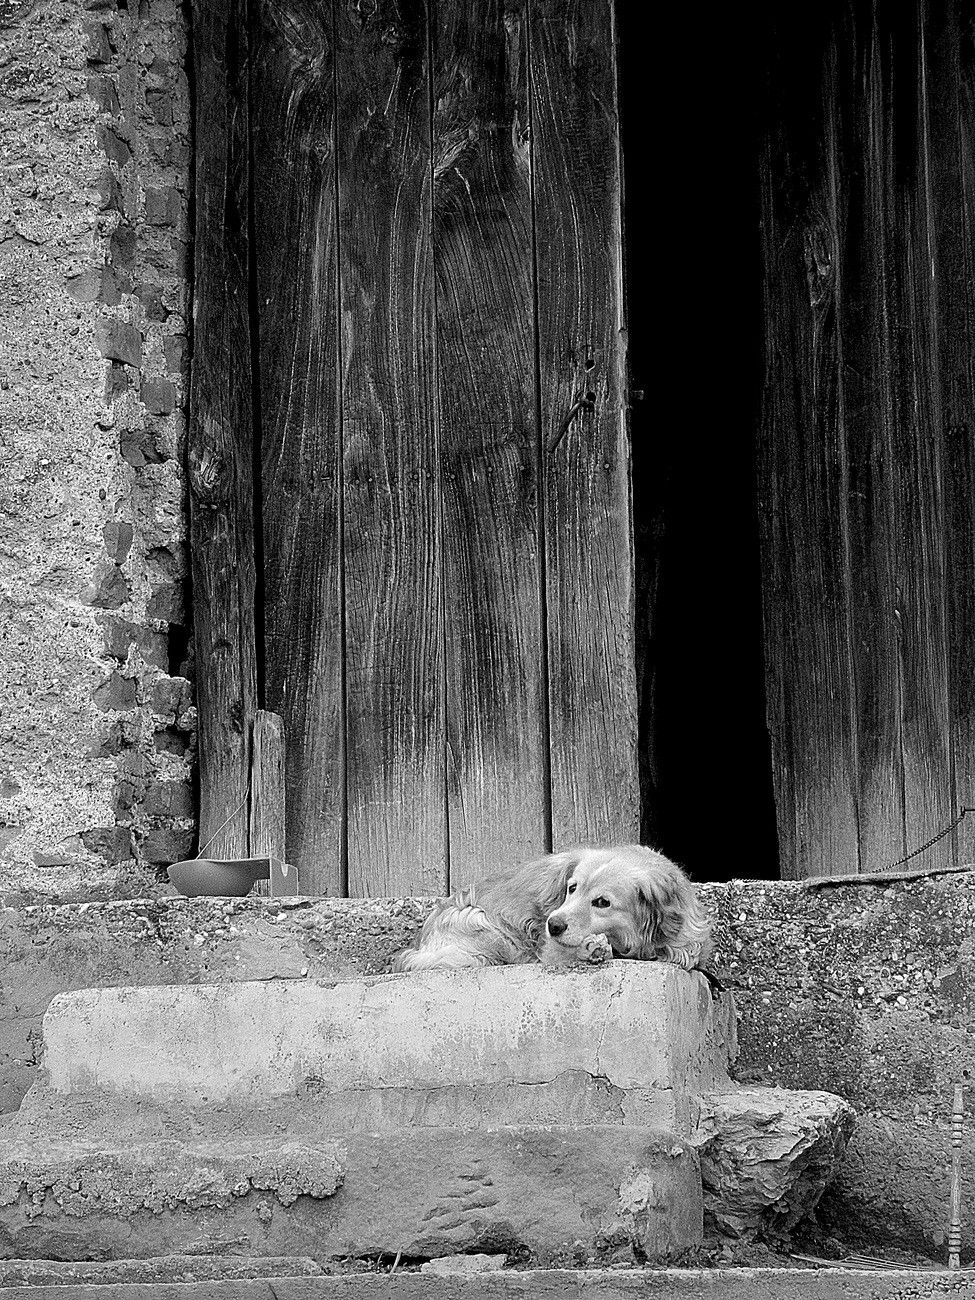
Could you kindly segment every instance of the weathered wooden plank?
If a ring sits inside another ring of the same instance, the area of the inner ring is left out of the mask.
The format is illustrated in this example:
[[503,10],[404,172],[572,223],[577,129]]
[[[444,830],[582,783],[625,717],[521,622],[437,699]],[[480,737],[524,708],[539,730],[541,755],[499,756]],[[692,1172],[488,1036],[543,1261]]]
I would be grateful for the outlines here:
[[[932,278],[935,254],[930,213],[930,154],[919,11],[903,10],[880,17],[865,6],[854,16],[852,40],[840,42],[847,78],[838,88],[850,104],[847,157],[849,199],[845,267],[849,310],[844,314],[845,382],[852,395],[847,428],[851,462],[862,467],[861,493],[851,492],[851,517],[864,575],[864,598],[855,604],[858,747],[861,787],[861,871],[882,869],[937,833],[951,819],[953,802],[948,726],[940,403]],[[950,859],[950,841],[932,851],[932,866]]]
[[283,721],[279,715],[265,710],[258,710],[254,720],[252,747],[250,827],[250,857],[269,859],[269,877],[267,881],[259,881],[254,890],[255,894],[275,896],[295,896],[300,892],[296,867],[286,863],[285,768],[285,746]]
[[334,57],[331,10],[306,0],[263,0],[259,6],[252,74],[255,87],[253,146],[255,162],[256,296],[260,311],[260,417],[262,433],[266,705],[284,718],[287,741],[288,860],[298,866],[307,893],[344,893],[344,769],[341,449],[338,410],[338,318],[334,136]]
[[853,732],[857,758],[858,845],[861,871],[875,870],[903,854],[904,806],[902,707],[903,676],[898,639],[894,536],[897,525],[896,484],[893,470],[897,412],[894,388],[894,348],[889,317],[892,267],[890,219],[891,136],[883,57],[876,41],[877,35],[864,11],[848,17],[846,26],[835,25],[830,74],[822,94],[843,104],[837,163],[842,185],[842,222],[839,234],[839,274],[841,283],[839,377],[843,395],[843,419],[847,466],[847,530],[849,558],[851,648],[855,713]]
[[893,459],[896,414],[890,330],[890,127],[881,54],[868,16],[853,13],[844,24],[834,6],[820,12],[818,38],[782,23],[771,115],[775,133],[768,160],[772,200],[765,226],[768,341],[763,465],[766,656],[783,875],[802,877],[876,868],[902,854],[904,829],[901,712],[902,668],[897,642],[894,560],[895,494]]
[[834,41],[834,81],[824,89],[847,105],[839,154],[845,182],[840,274],[843,286],[841,359],[849,472],[848,507],[850,546],[852,648],[857,710],[855,732],[858,762],[860,870],[878,870],[904,853],[904,807],[901,662],[898,647],[896,579],[893,548],[896,514],[893,464],[896,414],[889,308],[892,276],[891,221],[892,142],[884,60],[870,17],[861,9]]
[[[901,375],[898,444],[895,450],[897,527],[894,536],[900,610],[898,622],[902,685],[905,852],[922,845],[951,822],[956,804],[951,766],[946,611],[946,579],[942,392],[939,350],[939,289],[934,170],[944,145],[933,131],[931,96],[942,92],[932,78],[927,49],[929,15],[925,3],[894,12],[891,38],[894,93],[904,95],[904,83],[914,91],[913,113],[904,113],[900,122],[894,105],[895,152],[901,173],[893,222],[899,271],[891,320],[912,323],[898,332]],[[924,863],[933,868],[954,864],[953,843],[947,838],[925,852]]]
[[[975,807],[975,594],[975,301],[975,53],[967,36],[968,6],[961,0],[930,0],[926,47],[928,70],[925,81],[929,99],[934,238],[937,273],[934,281],[941,394],[946,539],[946,606],[950,724],[954,798],[957,804]],[[975,861],[975,816],[965,818],[954,837],[957,862]],[[927,854],[916,862],[928,864]]]
[[487,0],[476,8],[466,0],[441,0],[433,39],[434,257],[437,293],[437,369],[442,470],[450,887],[458,887],[500,863],[529,859],[546,851],[548,788],[538,486],[539,440],[536,412],[527,41],[525,0]]
[[340,181],[339,250],[342,314],[342,404],[344,472],[344,554],[347,679],[348,882],[350,895],[439,893],[446,887],[443,671],[441,608],[439,473],[433,394],[430,103],[427,15],[424,0],[377,0],[367,6],[342,6],[338,12],[337,144]]
[[199,719],[200,849],[217,857],[247,856],[250,723],[256,706],[255,559],[249,305],[248,196],[248,111],[246,6],[238,0],[217,0],[193,5],[196,100],[194,346],[188,445],[194,621]]
[[892,142],[884,65],[875,30],[861,20],[851,42],[850,64],[844,69],[848,109],[844,160],[851,169],[848,179],[847,218],[843,234],[842,276],[844,281],[843,356],[850,485],[849,496],[852,577],[854,585],[852,619],[857,706],[856,737],[859,767],[860,837],[861,870],[873,872],[904,853],[903,668],[900,651],[898,580],[895,557],[897,510],[895,466],[898,415],[896,338],[892,338],[889,315],[895,270],[891,223]]
[[[815,78],[796,78],[798,48],[779,52],[791,94],[779,116],[782,140],[803,142],[801,159],[782,147],[768,163],[779,197],[773,208],[774,236],[783,248],[800,217],[786,201],[825,165],[834,178],[828,255],[807,248],[806,277],[812,299],[825,266],[835,281],[836,344],[825,357],[826,378],[835,385],[838,435],[828,477],[816,481],[799,443],[784,445],[781,464],[766,464],[762,474],[782,510],[799,501],[801,533],[767,533],[767,561],[780,575],[768,593],[770,712],[781,728],[783,780],[778,791],[779,814],[787,824],[811,799],[813,827],[832,861],[815,866],[799,844],[794,850],[796,875],[838,871],[838,855],[829,845],[828,826],[855,817],[860,871],[882,870],[949,824],[958,801],[951,727],[964,731],[967,713],[954,645],[970,607],[971,550],[970,457],[967,434],[944,439],[952,410],[971,410],[969,281],[964,276],[965,205],[960,196],[959,29],[943,0],[930,5],[882,10],[867,3],[822,9],[828,54]],[[800,319],[782,311],[785,258],[768,260],[770,347],[767,417],[788,429],[788,407],[797,403],[817,412],[814,355]],[[815,590],[824,558],[847,589],[845,612],[832,605],[828,580],[817,612]],[[809,635],[813,651],[806,661],[782,648],[789,621]],[[947,839],[927,852],[924,862],[935,867],[951,864],[953,844]],[[853,774],[853,801],[828,781],[829,766]],[[810,359],[793,371],[778,364],[789,347]],[[804,520],[803,475],[813,484]],[[809,760],[810,752],[824,757],[827,773]],[[820,440],[824,455],[832,456],[829,435]],[[793,297],[802,287],[793,264]],[[950,248],[951,273],[941,261]],[[958,542],[945,545],[949,526]]]
[[[849,628],[850,612],[843,399],[838,352],[840,190],[842,167],[831,101],[817,84],[824,49],[814,47],[812,75],[803,76],[790,45],[780,51],[769,109],[772,123],[765,162],[766,394],[759,447],[759,489],[762,529],[768,720],[772,749],[782,874],[787,878],[855,871],[858,865],[853,691]],[[815,111],[815,137],[804,137],[797,125]],[[792,96],[800,98],[800,117]]]
[[630,467],[626,417],[625,348],[622,277],[621,192],[613,6],[610,0],[531,0],[530,55],[541,424],[545,448],[544,521],[548,645],[552,828],[553,844],[637,839],[639,832]]

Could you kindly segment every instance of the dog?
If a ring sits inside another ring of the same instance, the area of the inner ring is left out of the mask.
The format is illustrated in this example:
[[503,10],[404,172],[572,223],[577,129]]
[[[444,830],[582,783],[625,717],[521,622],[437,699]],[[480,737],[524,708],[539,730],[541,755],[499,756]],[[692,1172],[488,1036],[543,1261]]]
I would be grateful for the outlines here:
[[417,943],[396,956],[392,970],[402,972],[436,968],[521,964],[540,960],[545,965],[597,964],[612,957],[669,962],[689,970],[701,966],[711,952],[710,923],[698,901],[692,884],[680,867],[656,851],[636,844],[605,848],[575,848],[539,859],[460,891],[442,902],[424,924]]

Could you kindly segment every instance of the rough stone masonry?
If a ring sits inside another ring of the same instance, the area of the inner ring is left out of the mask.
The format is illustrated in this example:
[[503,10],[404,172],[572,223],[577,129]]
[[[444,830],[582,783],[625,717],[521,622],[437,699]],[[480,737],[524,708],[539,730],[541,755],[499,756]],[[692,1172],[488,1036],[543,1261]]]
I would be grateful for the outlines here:
[[192,841],[190,770],[194,717],[186,653],[184,522],[181,464],[187,367],[189,114],[183,15],[172,0],[43,0],[36,4],[0,0],[0,456],[0,866],[9,897],[24,900],[133,896],[153,888],[154,867],[185,855]]

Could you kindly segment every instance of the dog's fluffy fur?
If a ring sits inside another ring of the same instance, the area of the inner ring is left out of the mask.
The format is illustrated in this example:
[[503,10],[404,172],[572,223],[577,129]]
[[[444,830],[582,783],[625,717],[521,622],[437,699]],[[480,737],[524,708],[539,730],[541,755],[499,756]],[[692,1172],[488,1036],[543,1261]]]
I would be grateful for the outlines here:
[[535,861],[458,892],[441,903],[425,923],[416,946],[398,954],[393,967],[396,972],[445,967],[517,964],[539,960],[551,966],[600,961],[607,957],[667,961],[689,969],[702,964],[710,952],[710,924],[684,871],[660,853],[635,844],[608,848],[576,848]]

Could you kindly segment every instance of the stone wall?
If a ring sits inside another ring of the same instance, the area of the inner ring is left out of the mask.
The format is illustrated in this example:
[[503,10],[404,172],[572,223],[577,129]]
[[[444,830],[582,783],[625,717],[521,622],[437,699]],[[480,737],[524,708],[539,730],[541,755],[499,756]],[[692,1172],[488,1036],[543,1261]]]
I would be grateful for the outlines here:
[[[955,1082],[966,1087],[966,1205],[975,1203],[975,868],[964,872],[890,883],[735,882],[704,886],[701,893],[718,917],[718,964],[734,990],[740,1013],[738,1077],[744,1081],[832,1091],[849,1100],[858,1112],[857,1126],[841,1172],[816,1213],[824,1229],[877,1250],[888,1242],[928,1251],[942,1258],[948,1214],[949,1128]],[[970,1258],[974,1250],[969,1207],[965,1237]]]
[[[893,1245],[916,1249],[943,1259],[948,1200],[949,1122],[954,1081],[967,1084],[965,1204],[975,1206],[975,1134],[971,1085],[975,1054],[975,873],[885,884],[842,884],[820,888],[792,882],[735,882],[703,886],[701,894],[717,918],[715,966],[735,995],[740,1017],[737,1076],[744,1082],[830,1090],[850,1100],[858,1112],[857,1127],[841,1173],[816,1212],[824,1231],[876,1254]],[[55,993],[71,988],[376,974],[411,940],[432,905],[431,900],[217,900],[171,898],[0,910],[0,1111],[14,1109],[36,1075],[42,1013]],[[970,1207],[965,1232],[965,1258],[973,1258]]]
[[0,464],[0,888],[12,899],[133,896],[153,890],[157,867],[191,848],[193,714],[184,599],[185,537],[182,457],[187,369],[189,112],[183,16],[172,0],[143,0],[130,9],[124,0],[0,0]]

